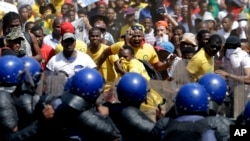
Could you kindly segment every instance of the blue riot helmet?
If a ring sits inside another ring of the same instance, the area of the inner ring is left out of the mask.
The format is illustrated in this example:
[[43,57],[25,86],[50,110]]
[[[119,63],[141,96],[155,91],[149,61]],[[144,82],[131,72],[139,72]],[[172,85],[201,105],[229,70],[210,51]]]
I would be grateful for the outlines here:
[[245,123],[249,125],[250,123],[250,102],[249,100],[245,107],[243,115]]
[[122,76],[117,85],[117,93],[119,101],[121,101],[121,103],[126,104],[132,106],[140,106],[140,105],[146,98],[146,97],[148,90],[148,86],[147,81],[144,77],[137,73],[133,72],[129,72]]
[[185,84],[181,87],[180,88],[177,94],[175,101],[175,107],[179,115],[192,114],[197,114],[202,113],[207,114],[208,112],[208,105],[209,103],[208,96],[207,92],[204,87],[197,83],[188,83],[186,84]]
[[15,56],[9,55],[4,56],[0,57],[0,83],[3,85],[12,85],[12,86],[21,84],[23,80],[24,65],[22,61],[22,60]]
[[103,90],[105,83],[104,79],[100,73],[95,69],[90,68],[87,68],[77,71],[70,81],[71,81],[68,87],[69,87],[71,93],[79,96],[84,98],[87,101],[93,103],[95,103],[100,94],[104,91]]
[[218,104],[221,105],[223,102],[225,98],[227,90],[227,84],[225,79],[221,76],[217,74],[211,73],[207,73],[209,74],[204,74],[198,81],[198,83],[202,85],[207,91],[211,99],[212,100]]
[[31,57],[22,57],[21,60],[23,61],[26,71],[27,71],[29,72],[25,72],[24,81],[31,84],[33,83],[36,84],[40,81],[42,72],[42,69],[40,63],[38,61]]

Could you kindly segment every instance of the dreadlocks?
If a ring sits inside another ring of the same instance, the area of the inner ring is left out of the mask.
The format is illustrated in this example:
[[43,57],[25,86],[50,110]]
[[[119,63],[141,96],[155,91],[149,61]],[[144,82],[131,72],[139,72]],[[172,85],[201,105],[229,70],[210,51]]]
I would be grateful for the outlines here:
[[9,12],[5,14],[2,20],[2,24],[3,34],[6,35],[7,33],[7,31],[6,30],[11,22],[12,21],[16,19],[19,19],[21,22],[20,17],[20,15],[18,13],[14,12]]

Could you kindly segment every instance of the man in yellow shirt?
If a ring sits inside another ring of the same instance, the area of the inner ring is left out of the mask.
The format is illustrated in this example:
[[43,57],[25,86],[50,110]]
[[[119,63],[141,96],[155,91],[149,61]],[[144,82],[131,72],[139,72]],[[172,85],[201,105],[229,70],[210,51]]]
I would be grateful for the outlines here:
[[[108,48],[104,50],[102,54],[99,58],[97,62],[97,67],[99,68],[108,56],[119,53],[119,51],[123,49],[124,45],[128,45],[132,47],[134,50],[136,59],[145,60],[149,62],[156,70],[160,71],[164,70],[169,67],[171,63],[170,64],[167,60],[163,62],[159,61],[158,55],[157,54],[153,46],[149,44],[144,42],[144,36],[143,31],[141,26],[132,26],[125,36],[125,41],[121,41],[116,43],[112,45]],[[164,100],[161,95],[158,94],[158,93],[151,89],[152,91],[148,94],[147,99],[147,103],[143,103],[141,106],[141,110],[146,113],[148,111],[154,110],[158,110],[162,112],[163,116],[164,114],[164,110],[166,110],[166,107],[159,108],[159,105],[163,104]],[[152,119],[155,117],[150,118],[155,121],[157,119]],[[173,60],[168,60],[171,61]]]
[[[93,27],[89,32],[89,36],[90,44],[87,50],[87,54],[95,61],[93,62],[97,62],[97,60],[102,54],[104,50],[108,48],[108,46],[102,43],[102,39],[101,34],[102,34],[100,29],[96,27]],[[103,64],[99,67],[99,71],[102,75],[106,81],[114,82],[117,77],[117,74],[115,70],[115,64],[118,64],[119,59],[118,55],[112,55],[108,57],[107,57]]]
[[213,73],[214,71],[214,57],[221,48],[222,44],[222,40],[220,36],[221,35],[214,34],[212,35],[211,35],[206,46],[200,49],[189,61],[186,68],[189,73],[191,82],[192,81],[195,82],[202,76],[207,73]]
[[[61,25],[61,32],[62,36],[63,34],[68,32],[71,33],[75,34],[75,29],[73,25],[69,22],[63,22]],[[87,46],[83,41],[76,39],[75,51],[76,50],[77,50],[81,52],[86,53],[87,51]],[[61,43],[57,44],[59,45],[56,45],[55,49],[56,53],[60,53],[63,49],[63,47]]]
[[149,62],[157,71],[161,71],[164,70],[170,66],[169,62],[167,60],[163,62],[160,61],[156,52],[153,46],[149,44],[144,42],[144,36],[143,31],[141,26],[132,26],[128,31],[125,38],[126,38],[125,41],[121,41],[114,44],[107,48],[99,58],[97,62],[97,67],[100,67],[107,57],[114,54],[118,54],[121,49],[123,49],[124,44],[125,45],[130,45],[134,50],[136,59],[145,60]]
[[121,58],[120,60],[120,64],[123,70],[122,75],[123,75],[128,72],[135,72],[141,74],[145,79],[149,81],[150,79],[150,77],[147,72],[142,62],[141,62],[137,59],[136,59],[134,55],[134,51],[132,47],[128,46],[124,46],[123,49],[124,50],[120,50],[119,57]]

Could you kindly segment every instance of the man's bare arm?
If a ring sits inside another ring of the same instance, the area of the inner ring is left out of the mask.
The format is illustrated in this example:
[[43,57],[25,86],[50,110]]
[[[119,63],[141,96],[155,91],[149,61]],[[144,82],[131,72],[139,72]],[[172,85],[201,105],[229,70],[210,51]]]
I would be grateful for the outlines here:
[[112,55],[113,54],[111,50],[111,47],[110,47],[106,49],[105,49],[102,54],[98,59],[96,65],[97,65],[97,69],[99,69],[108,56]]

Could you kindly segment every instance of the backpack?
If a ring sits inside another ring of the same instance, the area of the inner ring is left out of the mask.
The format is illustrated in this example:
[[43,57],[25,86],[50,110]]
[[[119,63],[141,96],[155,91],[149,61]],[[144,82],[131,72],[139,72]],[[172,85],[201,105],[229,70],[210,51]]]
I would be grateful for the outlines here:
[[211,129],[209,125],[205,122],[202,119],[194,122],[189,121],[185,122],[181,122],[171,119],[170,120],[165,131],[165,136],[163,137],[163,141],[202,141],[202,136],[207,130]]
[[31,48],[33,48],[33,43],[31,35],[27,32],[23,32],[24,35],[29,44],[30,44]]
[[162,77],[159,72],[155,70],[155,69],[148,61],[144,60],[137,59],[142,63],[143,63],[144,66],[148,74],[152,80],[162,80]]

